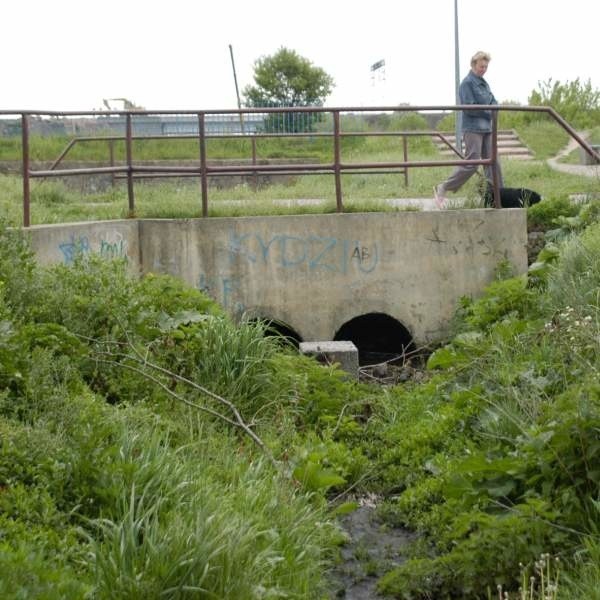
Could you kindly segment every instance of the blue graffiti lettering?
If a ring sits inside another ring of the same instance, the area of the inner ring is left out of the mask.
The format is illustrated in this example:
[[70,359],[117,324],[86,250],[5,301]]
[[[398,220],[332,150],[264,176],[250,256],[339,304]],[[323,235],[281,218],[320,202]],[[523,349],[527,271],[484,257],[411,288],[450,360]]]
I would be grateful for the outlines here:
[[59,244],[59,248],[63,255],[65,264],[72,264],[77,256],[90,252],[90,246],[88,238],[85,236],[81,236],[76,239],[74,235],[71,235],[70,241],[61,243]]
[[[325,238],[313,237],[310,241],[314,241],[318,244],[323,244],[324,246],[320,253],[309,262],[309,268],[312,270],[321,267],[335,272],[339,271],[338,266],[329,263],[323,262],[324,257],[331,251],[334,250],[339,241],[334,238]],[[342,260],[342,269],[346,268]]]
[[100,256],[111,259],[118,258],[123,258],[127,259],[126,244],[124,240],[120,240],[116,242],[109,242],[105,240],[101,240],[100,245]]
[[260,236],[255,236],[260,246],[262,252],[263,262],[267,262],[267,256],[269,252],[270,246],[280,238],[277,236],[273,238],[266,244],[265,244]]
[[357,241],[341,240],[329,237],[311,236],[304,238],[290,235],[278,234],[271,236],[267,241],[259,234],[249,234],[239,235],[231,230],[229,243],[230,257],[231,262],[244,258],[255,264],[260,257],[265,265],[268,261],[285,268],[298,268],[304,265],[311,271],[322,270],[347,274],[350,266],[354,264],[356,269],[363,273],[370,273],[377,267],[379,254],[378,246],[374,243],[369,245]]
[[245,256],[250,262],[256,262],[256,255],[250,253],[246,250],[241,247],[244,241],[251,237],[251,234],[246,234],[239,237],[233,230],[230,233],[229,249],[231,254],[230,256],[233,261],[234,255]]
[[[300,238],[291,236],[278,236],[280,242],[281,262],[282,266],[287,267],[298,265],[305,262],[307,253],[306,246],[306,241]],[[290,246],[290,242],[297,242],[302,245],[302,249],[295,258],[288,258],[289,254],[288,250]]]

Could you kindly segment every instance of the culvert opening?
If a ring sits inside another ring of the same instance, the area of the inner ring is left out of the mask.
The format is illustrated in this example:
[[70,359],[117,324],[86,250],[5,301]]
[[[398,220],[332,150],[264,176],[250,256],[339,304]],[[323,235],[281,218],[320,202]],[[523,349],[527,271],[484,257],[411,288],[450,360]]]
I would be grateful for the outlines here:
[[359,351],[359,364],[363,366],[395,361],[403,362],[407,354],[414,352],[415,348],[414,342],[408,329],[397,320],[383,313],[369,313],[353,318],[342,325],[335,335],[334,341],[340,341],[344,340],[353,342]]
[[292,328],[284,322],[276,320],[264,319],[260,319],[265,325],[265,336],[271,337],[275,337],[281,340],[282,343],[290,345],[297,349],[299,348],[299,344],[303,341],[300,335]]

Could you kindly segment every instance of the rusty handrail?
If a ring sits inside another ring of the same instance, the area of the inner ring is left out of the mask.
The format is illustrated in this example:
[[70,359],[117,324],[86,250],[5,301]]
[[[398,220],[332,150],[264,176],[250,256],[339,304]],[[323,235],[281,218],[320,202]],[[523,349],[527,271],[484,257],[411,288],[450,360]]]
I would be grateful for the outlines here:
[[30,170],[29,147],[29,131],[28,116],[24,114],[21,116],[22,128],[22,166],[23,188],[23,222],[25,227],[28,227],[30,223],[30,187],[29,174]]
[[[363,132],[339,132],[339,137],[402,137],[404,163],[408,161],[408,137],[422,137],[427,136],[437,138],[460,158],[464,158],[463,154],[441,132],[426,130],[392,132],[387,131]],[[113,142],[127,139],[122,136],[110,135],[112,136],[79,136],[71,139],[59,156],[47,170],[54,171],[70,151],[78,143],[89,142],[108,141],[109,147],[110,165],[114,168],[114,155]],[[251,158],[253,166],[257,164],[257,151],[256,140],[263,138],[287,138],[290,134],[266,133],[250,133],[243,136],[251,141]],[[172,134],[168,135],[132,135],[131,140],[195,139],[199,136],[193,134]],[[395,171],[386,170],[382,171],[352,171],[353,174],[382,174],[398,172],[404,174],[404,184],[408,188],[408,166]],[[200,139],[240,139],[240,134],[201,134]],[[318,132],[300,133],[294,133],[294,137],[332,137],[331,133]],[[203,216],[207,216],[207,185],[201,185]],[[90,174],[81,170],[77,173],[67,170],[61,170],[60,175],[79,174]],[[254,170],[253,186],[255,190],[258,186],[258,170]],[[134,173],[133,178],[149,177],[153,175]],[[115,172],[105,170],[113,175],[112,184],[115,184]],[[206,164],[206,149],[204,143],[204,164]],[[211,173],[212,176],[219,175],[224,175],[228,173]],[[179,175],[190,176],[189,172],[184,172]],[[39,172],[35,176],[47,177]],[[203,159],[201,150],[201,165]],[[200,174],[202,179],[202,168]],[[242,173],[234,173],[238,175]]]
[[[98,113],[86,111],[40,111],[32,110],[16,111],[0,110],[0,115],[20,115],[22,123],[23,226],[30,227],[30,178],[41,177],[108,173],[114,176],[123,174],[127,179],[129,215],[133,216],[135,212],[133,178],[139,176],[199,176],[201,180],[202,202],[202,216],[208,216],[208,176],[235,174],[282,173],[305,173],[334,174],[337,211],[343,212],[343,198],[341,186],[341,173],[376,172],[386,169],[404,169],[405,177],[407,168],[453,166],[470,164],[495,167],[498,159],[497,146],[497,114],[499,110],[547,113],[593,158],[600,160],[600,156],[552,107],[528,107],[508,105],[453,105],[443,106],[341,107],[337,108],[307,107],[227,109],[219,110],[106,111],[103,116],[114,115],[125,116],[126,132],[125,138],[121,136],[104,136],[97,138],[79,138],[78,141],[97,139],[112,141],[125,139],[126,148],[126,166],[96,167],[91,168],[54,170],[77,140],[73,140],[48,170],[31,171],[29,149],[29,117],[34,115],[59,116],[98,116]],[[380,163],[342,163],[340,141],[343,136],[400,135],[407,136],[424,134],[425,132],[341,132],[340,113],[443,111],[454,111],[483,110],[492,110],[494,114],[493,124],[492,155],[489,159],[473,160],[463,160],[462,156],[440,132],[427,132],[437,137],[457,154],[461,160],[422,161],[408,161],[405,136],[403,161]],[[206,139],[224,137],[248,138],[248,135],[214,135],[206,133],[204,123],[207,115],[259,114],[290,113],[330,113],[333,118],[334,132],[270,133],[251,134],[255,137],[333,137],[333,164],[284,165],[262,165],[208,166],[206,160]],[[134,164],[132,143],[134,139],[158,139],[188,137],[198,139],[200,146],[200,167],[146,167]],[[197,135],[193,134],[182,136],[132,136],[132,117],[139,115],[195,115],[199,120],[199,130]],[[494,168],[494,206],[500,208],[497,172]]]
[[[421,137],[428,136],[437,138],[459,157],[464,157],[442,132],[431,130],[420,130],[418,131],[385,131],[363,132],[358,131],[340,132],[338,137],[402,137],[405,145],[407,137]],[[250,139],[252,146],[253,165],[257,160],[256,150],[256,139],[287,138],[291,137],[298,138],[306,137],[313,138],[331,138],[334,134],[325,132],[297,133],[247,133],[242,136],[238,134],[204,134],[203,139]],[[70,140],[59,156],[47,170],[54,171],[66,156],[78,143],[104,141],[111,142],[127,140],[125,136],[109,135],[111,136],[78,136]],[[168,135],[131,135],[131,141],[197,139],[197,134],[170,134]],[[111,166],[113,166],[113,159],[111,155]]]

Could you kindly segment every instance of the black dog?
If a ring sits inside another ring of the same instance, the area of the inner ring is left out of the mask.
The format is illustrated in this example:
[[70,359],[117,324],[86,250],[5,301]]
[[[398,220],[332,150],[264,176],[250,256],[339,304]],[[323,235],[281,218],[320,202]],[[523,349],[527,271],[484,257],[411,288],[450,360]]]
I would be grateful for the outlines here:
[[[539,203],[542,199],[539,193],[526,188],[506,188],[500,188],[500,196],[502,208],[521,208]],[[488,182],[483,194],[484,204],[487,207],[494,207],[494,197],[492,185]]]

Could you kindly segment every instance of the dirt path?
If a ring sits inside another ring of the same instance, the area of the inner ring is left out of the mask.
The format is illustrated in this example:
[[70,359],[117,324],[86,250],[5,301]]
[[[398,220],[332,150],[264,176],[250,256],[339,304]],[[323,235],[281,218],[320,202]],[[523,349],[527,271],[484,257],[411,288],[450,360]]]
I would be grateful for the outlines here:
[[[571,138],[566,146],[554,157],[546,161],[548,165],[555,170],[567,173],[589,177],[594,177],[600,179],[600,165],[582,165],[558,162],[560,159],[566,156],[580,146],[577,141]],[[585,138],[588,132],[580,132],[580,135]]]

